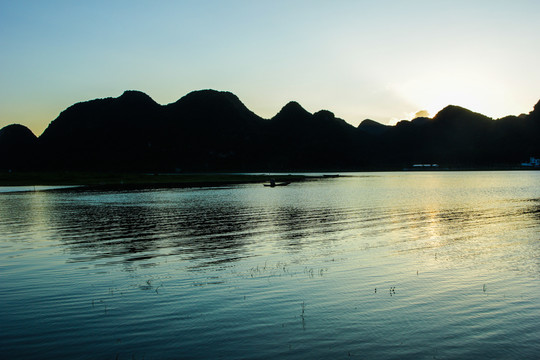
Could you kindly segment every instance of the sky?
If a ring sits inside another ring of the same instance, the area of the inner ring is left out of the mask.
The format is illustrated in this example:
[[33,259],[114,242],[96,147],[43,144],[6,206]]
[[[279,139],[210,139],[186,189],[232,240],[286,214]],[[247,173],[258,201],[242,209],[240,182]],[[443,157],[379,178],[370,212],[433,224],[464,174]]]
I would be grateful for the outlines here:
[[25,124],[38,136],[59,113],[74,103],[99,98],[120,96],[124,90],[141,90],[161,104],[172,103],[193,90],[212,89],[234,92],[250,110],[265,118],[271,118],[289,101],[297,101],[310,112],[326,109],[355,126],[367,118],[390,125],[401,119],[411,119],[418,111],[426,111],[432,116],[448,104],[462,106],[495,118],[529,112],[540,98],[540,20],[540,1],[536,0],[424,0],[380,0],[376,1],[316,0],[215,0],[178,1],[152,0],[63,1],[0,0],[0,128],[13,123]]

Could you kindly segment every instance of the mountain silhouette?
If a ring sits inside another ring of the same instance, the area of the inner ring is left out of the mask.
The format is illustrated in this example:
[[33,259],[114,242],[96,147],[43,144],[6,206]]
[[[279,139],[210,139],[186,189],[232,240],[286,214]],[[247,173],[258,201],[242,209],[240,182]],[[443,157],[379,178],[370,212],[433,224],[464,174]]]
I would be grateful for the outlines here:
[[0,129],[0,145],[8,147],[12,146],[19,147],[26,147],[35,145],[37,138],[32,132],[32,131],[23,125],[17,124],[12,124]]
[[264,119],[253,113],[233,93],[213,90],[199,90],[188,94],[171,104],[160,105],[145,93],[138,91],[125,91],[120,97],[90,100],[72,105],[53,120],[39,138],[23,125],[9,125],[0,130],[0,169],[114,171],[320,171],[402,169],[417,163],[436,163],[448,168],[480,168],[511,167],[533,156],[540,156],[540,101],[530,113],[517,116],[509,116],[496,120],[455,105],[448,106],[431,118],[422,117],[398,122],[395,126],[384,125],[368,119],[355,128],[326,109],[311,114],[295,101],[288,102],[272,119]]
[[335,117],[330,111],[322,110],[312,114],[305,110],[296,102],[289,102],[269,122],[265,141],[268,145],[267,153],[270,158],[269,168],[273,170],[290,169],[305,170],[346,168],[354,154],[354,127],[343,120]]
[[358,125],[357,129],[360,131],[367,133],[371,135],[379,135],[387,131],[387,130],[392,127],[385,125],[381,124],[373,120],[369,119],[365,119]]
[[37,141],[37,137],[33,134],[31,130],[24,126],[19,124],[12,124],[0,129],[0,169],[32,169],[35,165],[35,160]]

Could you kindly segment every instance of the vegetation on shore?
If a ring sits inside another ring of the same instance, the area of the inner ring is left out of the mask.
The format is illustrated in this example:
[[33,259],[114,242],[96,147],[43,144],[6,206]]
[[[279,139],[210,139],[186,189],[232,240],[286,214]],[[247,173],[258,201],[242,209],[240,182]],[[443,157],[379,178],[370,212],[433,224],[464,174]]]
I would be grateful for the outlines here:
[[0,172],[0,186],[21,186],[48,185],[52,186],[71,185],[77,185],[95,188],[142,188],[175,187],[219,186],[224,185],[250,183],[262,183],[269,182],[271,178],[278,182],[285,181],[292,182],[306,180],[309,176],[301,175],[284,175],[250,174],[208,173],[179,174],[121,173],[71,172]]

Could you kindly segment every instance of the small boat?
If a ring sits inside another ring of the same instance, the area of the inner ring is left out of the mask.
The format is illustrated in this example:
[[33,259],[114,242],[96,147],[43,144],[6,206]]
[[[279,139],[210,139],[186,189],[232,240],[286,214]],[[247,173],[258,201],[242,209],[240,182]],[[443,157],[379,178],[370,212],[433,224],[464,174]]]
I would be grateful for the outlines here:
[[286,186],[290,184],[290,182],[280,182],[276,183],[275,180],[271,179],[269,184],[264,184],[265,187],[271,187],[282,186]]

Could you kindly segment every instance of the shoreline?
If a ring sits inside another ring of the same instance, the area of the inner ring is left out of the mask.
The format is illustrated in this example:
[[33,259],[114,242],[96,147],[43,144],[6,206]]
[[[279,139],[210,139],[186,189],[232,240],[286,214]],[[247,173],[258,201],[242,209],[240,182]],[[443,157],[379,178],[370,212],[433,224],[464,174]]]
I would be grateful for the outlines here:
[[252,173],[129,173],[89,172],[73,172],[69,171],[61,172],[0,172],[0,187],[20,187],[50,186],[68,188],[75,190],[126,190],[169,188],[214,187],[240,184],[267,183],[272,179],[278,182],[292,182],[350,176],[359,173],[410,172],[441,172],[504,171],[531,171],[540,170],[536,168],[517,168],[423,168],[395,170],[343,171],[283,173],[262,173],[258,172]]
[[277,175],[267,174],[247,174],[225,173],[168,174],[128,173],[53,172],[13,172],[11,173],[0,173],[0,186],[4,187],[27,186],[62,186],[71,187],[71,190],[128,190],[143,189],[166,188],[210,187],[256,183],[266,183],[273,179],[278,182],[293,182],[304,181],[308,179],[320,178],[324,176],[313,176],[293,174],[281,174]]

